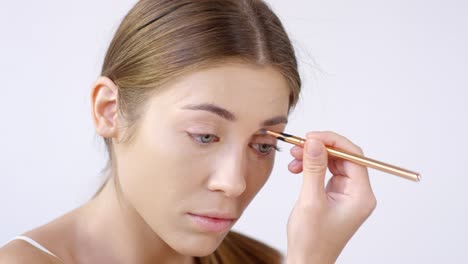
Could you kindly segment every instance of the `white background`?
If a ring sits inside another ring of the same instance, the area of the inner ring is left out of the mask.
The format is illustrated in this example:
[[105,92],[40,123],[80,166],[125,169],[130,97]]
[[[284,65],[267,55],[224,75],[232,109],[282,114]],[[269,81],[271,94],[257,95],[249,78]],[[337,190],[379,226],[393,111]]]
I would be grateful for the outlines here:
[[[310,130],[333,130],[346,136],[361,146],[367,156],[422,172],[424,181],[416,183],[371,169],[371,181],[378,200],[377,208],[348,244],[337,263],[467,263],[468,210],[467,201],[468,129],[467,124],[468,102],[468,2],[460,0],[392,1],[359,0],[351,1],[269,0],[270,4],[282,20],[297,50],[304,82],[302,100],[292,116],[288,132],[301,135]],[[78,206],[90,197],[100,183],[99,172],[105,162],[104,146],[95,134],[91,119],[89,97],[91,86],[98,75],[107,46],[120,20],[135,2],[122,0],[78,1],[1,1],[0,10],[0,245],[12,237],[52,219]],[[269,182],[258,195],[235,228],[285,251],[286,247],[286,222],[299,189],[301,177],[287,172],[288,147],[280,154]]]

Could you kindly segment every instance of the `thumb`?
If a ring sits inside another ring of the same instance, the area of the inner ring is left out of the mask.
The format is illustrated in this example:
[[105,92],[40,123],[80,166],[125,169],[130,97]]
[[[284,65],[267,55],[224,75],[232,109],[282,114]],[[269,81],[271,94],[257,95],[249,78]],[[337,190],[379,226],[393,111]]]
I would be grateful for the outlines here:
[[323,145],[322,141],[311,137],[308,137],[306,142],[305,147],[303,154],[303,181],[301,191],[301,195],[305,195],[310,197],[310,195],[319,196],[325,193],[324,187],[324,183],[328,162],[328,154],[324,144]]

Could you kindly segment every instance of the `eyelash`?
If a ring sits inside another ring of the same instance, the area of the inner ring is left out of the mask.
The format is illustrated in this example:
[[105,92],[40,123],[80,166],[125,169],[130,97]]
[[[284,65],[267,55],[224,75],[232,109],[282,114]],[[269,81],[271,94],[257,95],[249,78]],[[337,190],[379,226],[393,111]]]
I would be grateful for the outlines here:
[[[189,133],[189,134],[197,143],[201,145],[205,145],[216,142],[219,142],[219,138],[215,135],[211,134],[193,134]],[[212,136],[216,138],[216,140],[214,141],[207,142],[207,143],[197,140],[198,137],[203,137],[205,136]],[[270,147],[276,151],[280,152],[281,150],[277,145],[265,144],[260,143],[256,143],[251,145],[266,145]],[[270,154],[272,152],[270,151],[269,151],[266,153],[259,152],[257,149],[258,154],[262,156],[266,156]]]

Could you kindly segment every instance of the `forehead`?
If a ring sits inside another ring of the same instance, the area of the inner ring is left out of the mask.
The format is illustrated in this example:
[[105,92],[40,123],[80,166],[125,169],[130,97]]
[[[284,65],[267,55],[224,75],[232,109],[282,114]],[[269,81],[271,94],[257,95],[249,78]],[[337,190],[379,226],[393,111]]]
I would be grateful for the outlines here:
[[246,114],[250,115],[254,111],[258,114],[263,116],[283,114],[286,115],[288,111],[290,90],[286,80],[280,72],[271,66],[261,66],[244,63],[224,63],[216,66],[195,71],[189,73],[168,84],[160,99],[164,98],[164,102],[158,102],[164,104],[168,107],[183,107],[184,105],[196,103],[212,103],[223,107],[241,116]]

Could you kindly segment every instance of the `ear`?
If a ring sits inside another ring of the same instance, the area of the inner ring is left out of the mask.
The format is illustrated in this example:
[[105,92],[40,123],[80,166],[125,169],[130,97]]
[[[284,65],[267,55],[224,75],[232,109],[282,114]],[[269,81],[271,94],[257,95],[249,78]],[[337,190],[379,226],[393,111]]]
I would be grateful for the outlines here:
[[96,81],[93,86],[91,93],[91,102],[94,125],[98,134],[104,138],[108,138],[117,137],[118,133],[118,87],[112,80],[104,76],[100,76]]

